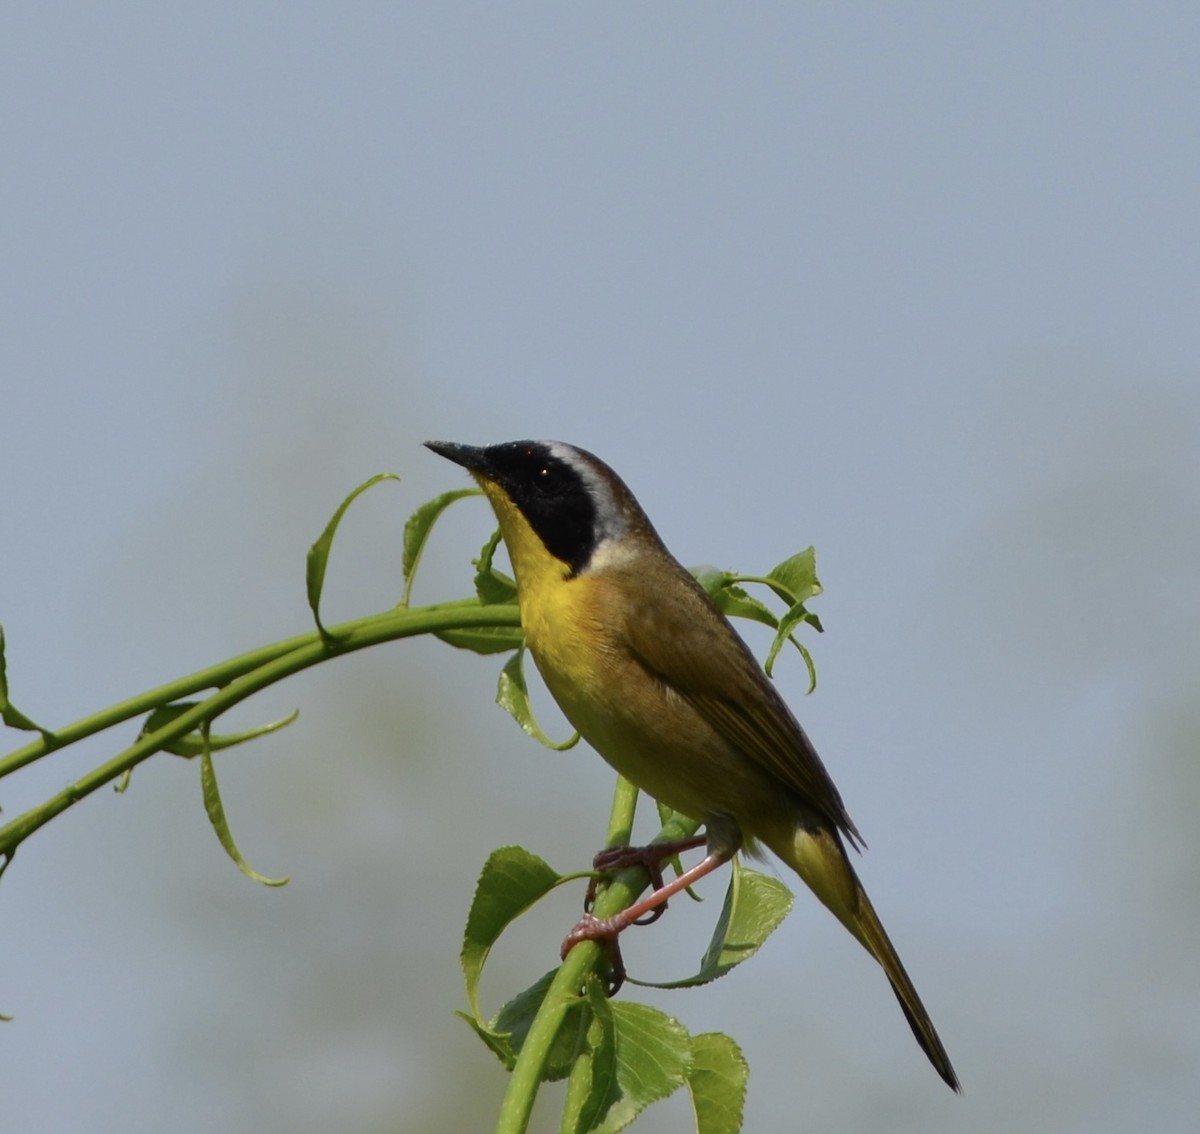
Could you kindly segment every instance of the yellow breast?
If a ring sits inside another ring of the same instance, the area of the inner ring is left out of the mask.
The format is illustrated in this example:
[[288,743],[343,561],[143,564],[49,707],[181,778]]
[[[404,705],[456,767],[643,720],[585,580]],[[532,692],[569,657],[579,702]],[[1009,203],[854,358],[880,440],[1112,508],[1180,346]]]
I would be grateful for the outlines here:
[[604,626],[598,579],[589,576],[571,577],[570,566],[550,554],[525,517],[502,490],[486,481],[480,482],[495,509],[517,580],[522,625],[530,650],[554,695],[578,685],[585,688],[596,684],[592,678]]

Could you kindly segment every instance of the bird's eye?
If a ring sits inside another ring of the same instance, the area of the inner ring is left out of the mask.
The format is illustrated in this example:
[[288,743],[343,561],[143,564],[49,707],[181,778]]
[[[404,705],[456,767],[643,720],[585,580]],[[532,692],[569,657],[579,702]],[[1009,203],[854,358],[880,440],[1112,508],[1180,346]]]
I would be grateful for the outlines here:
[[560,495],[564,489],[565,481],[563,470],[551,464],[542,464],[537,467],[532,479],[533,489],[542,497],[554,497]]

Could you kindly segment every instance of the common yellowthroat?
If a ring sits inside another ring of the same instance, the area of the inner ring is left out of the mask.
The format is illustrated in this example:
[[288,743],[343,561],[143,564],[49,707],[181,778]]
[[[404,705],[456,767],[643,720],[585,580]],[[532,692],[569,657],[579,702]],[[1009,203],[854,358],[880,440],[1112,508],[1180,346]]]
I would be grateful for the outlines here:
[[744,642],[690,574],[671,556],[631,492],[613,470],[589,452],[558,442],[521,441],[482,447],[427,441],[428,448],[469,470],[493,505],[516,577],[522,626],[530,652],[549,690],[572,725],[620,774],[667,806],[705,823],[707,853],[703,861],[612,919],[584,921],[564,946],[586,938],[613,936],[734,855],[764,845],[792,868],[883,968],[919,1044],[943,1080],[958,1091],[958,1080],[940,1039],[848,859],[844,843],[863,844],[837,790],[807,736]]

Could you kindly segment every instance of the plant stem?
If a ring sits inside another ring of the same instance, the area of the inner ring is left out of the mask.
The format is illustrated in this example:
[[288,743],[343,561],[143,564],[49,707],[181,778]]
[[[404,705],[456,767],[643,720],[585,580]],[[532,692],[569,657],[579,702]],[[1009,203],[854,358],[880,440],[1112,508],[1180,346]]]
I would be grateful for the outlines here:
[[40,739],[0,760],[0,778],[57,749],[205,688],[218,687],[216,692],[154,731],[140,736],[134,744],[56,795],[0,827],[0,854],[8,863],[21,842],[64,810],[179,738],[196,729],[262,689],[308,667],[357,650],[414,635],[457,629],[520,626],[516,605],[482,606],[470,600],[415,608],[401,608],[334,626],[325,638],[316,631],[261,648],[147,692],[55,731],[53,745]]
[[[555,975],[521,1047],[502,1102],[495,1134],[525,1134],[550,1049],[568,1011],[578,1001],[588,974],[598,972],[604,957],[604,949],[598,941],[585,941],[572,948]],[[641,867],[632,867],[618,872],[596,899],[594,913],[602,918],[617,914],[635,901],[650,883],[649,873]],[[628,845],[639,790],[623,777],[618,777],[609,824],[608,847]],[[700,826],[699,822],[675,813],[663,826],[653,842],[673,841],[690,837]]]

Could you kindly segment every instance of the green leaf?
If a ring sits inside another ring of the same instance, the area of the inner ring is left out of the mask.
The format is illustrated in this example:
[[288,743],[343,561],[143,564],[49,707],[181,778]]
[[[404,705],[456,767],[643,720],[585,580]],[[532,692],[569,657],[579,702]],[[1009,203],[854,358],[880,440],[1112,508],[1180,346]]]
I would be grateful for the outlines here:
[[774,628],[778,626],[779,619],[767,606],[737,585],[738,581],[753,581],[772,585],[766,577],[741,576],[709,566],[703,566],[689,569],[720,611],[727,617],[742,617]]
[[540,858],[516,845],[497,849],[490,855],[481,872],[468,916],[460,958],[465,977],[468,1001],[475,1020],[481,1020],[478,998],[478,988],[482,970],[490,950],[508,924],[532,906],[564,878]]
[[629,1126],[648,1105],[669,1096],[688,1080],[693,1061],[692,1040],[681,1024],[661,1011],[642,1004],[609,1001],[600,982],[593,975],[588,982],[585,999],[590,1013],[583,1046],[572,1069],[560,1129],[563,1134],[615,1134]]
[[793,606],[800,604],[822,593],[823,589],[817,577],[815,559],[815,549],[811,546],[779,564],[769,572],[764,581],[773,588],[782,600]]
[[[288,716],[262,726],[232,734],[204,734],[203,730],[195,730],[163,745],[160,750],[189,759],[202,754],[206,749],[211,752],[231,747],[287,727],[299,717],[298,709]],[[158,707],[150,713],[142,727],[139,736],[146,736],[169,724],[180,715],[196,707],[196,702],[177,702]]]
[[[823,589],[816,575],[814,548],[810,547],[779,564],[765,576],[739,575],[709,567],[695,568],[691,571],[726,617],[743,617],[775,628],[776,632],[764,665],[765,672],[771,676],[776,659],[786,641],[791,641],[803,657],[809,676],[809,693],[816,687],[816,670],[811,654],[792,634],[802,621],[822,633],[823,628],[818,617],[805,609],[806,601],[822,593]],[[780,598],[789,604],[789,609],[781,620],[771,610],[736,584],[740,582],[753,582],[766,585]]]
[[715,600],[720,591],[728,585],[735,577],[733,573],[710,565],[701,565],[694,567],[688,568],[689,573],[693,576],[709,596]]
[[9,699],[6,668],[4,628],[0,625],[0,719],[9,727],[25,731],[39,731],[47,745],[54,744],[54,736],[50,731],[37,724],[13,706]]
[[579,742],[580,735],[577,731],[562,743],[552,741],[539,726],[533,714],[523,670],[524,647],[522,647],[504,666],[499,681],[496,700],[499,705],[509,712],[525,732],[547,747],[557,751],[569,749]]
[[[557,972],[552,969],[531,986],[509,1001],[490,1023],[464,1012],[458,1012],[507,1069],[511,1071]],[[578,1014],[583,1002],[575,1001],[569,1008],[555,1037],[548,1049],[541,1070],[541,1081],[557,1081],[569,1075],[579,1051]]]
[[601,1105],[603,1118],[591,1128],[599,1134],[613,1134],[624,1129],[651,1103],[668,1097],[686,1081],[692,1062],[691,1037],[678,1021],[647,1005],[623,1001],[610,1004],[615,1033],[615,1072],[608,1095]]
[[[467,1023],[491,1051],[495,1054],[507,1071],[511,1072],[516,1063],[518,1053],[512,1045],[510,1033],[497,1030],[492,1026],[466,1012],[456,1010],[454,1014]],[[549,976],[554,976],[552,971]]]
[[570,1071],[559,1134],[585,1134],[596,1129],[619,1092],[617,1081],[616,1034],[611,1005],[599,980],[593,974],[588,980],[585,990],[588,1008],[588,1023],[582,1044]]
[[817,676],[815,663],[811,653],[804,645],[794,638],[792,640],[796,647],[799,651],[805,663],[809,678],[809,683],[806,693],[810,694],[815,690],[817,682]]
[[416,570],[434,525],[446,508],[458,500],[471,496],[481,495],[481,491],[475,487],[446,492],[423,504],[410,516],[405,525],[403,537],[403,565],[404,589],[400,605],[408,605]]
[[494,568],[493,563],[494,555],[501,539],[501,534],[498,528],[485,544],[481,551],[480,557],[473,562],[477,569],[474,579],[474,584],[477,596],[483,605],[502,605],[515,604],[517,600],[517,588],[515,582],[510,577]]
[[520,627],[485,627],[448,629],[435,632],[435,637],[444,642],[457,648],[469,650],[482,655],[490,655],[508,652],[521,648],[524,644],[524,637]]
[[807,611],[802,603],[796,603],[781,619],[764,665],[765,672],[770,676],[776,659],[785,642],[791,641],[800,653],[805,662],[809,676],[809,694],[816,688],[816,669],[810,652],[791,633],[800,623],[806,623],[823,633],[821,625],[816,616]]
[[649,982],[628,978],[629,982],[642,986],[668,989],[702,985],[722,977],[738,964],[752,956],[785,918],[793,903],[792,893],[779,880],[748,868],[735,857],[723,908],[709,945],[694,976],[669,982]]
[[728,583],[714,598],[714,602],[726,617],[742,617],[775,628],[779,621],[778,617],[763,603],[732,583]]
[[306,583],[307,597],[319,632],[326,641],[332,640],[321,621],[319,608],[328,559],[337,529],[345,513],[353,501],[369,488],[383,480],[400,480],[396,474],[384,473],[375,475],[356,488],[342,501],[320,536],[309,549],[306,561]]
[[[496,1016],[493,1026],[508,1035],[515,1051],[520,1052],[558,970],[551,970],[532,986],[508,1002]],[[568,1076],[579,1048],[578,1037],[578,1019],[584,1003],[576,998],[565,1015],[557,1033],[547,1052],[541,1071],[541,1081],[558,1081]]]
[[721,1033],[703,1033],[692,1038],[692,1062],[687,1079],[695,1113],[697,1134],[739,1134],[742,1128],[743,1110],[749,1069],[741,1050],[731,1038]]
[[224,811],[218,788],[214,767],[210,751],[202,751],[201,778],[205,807],[214,830],[222,846],[241,871],[248,877],[267,886],[275,887],[285,885],[290,877],[271,879],[253,870],[242,856],[231,833]]

